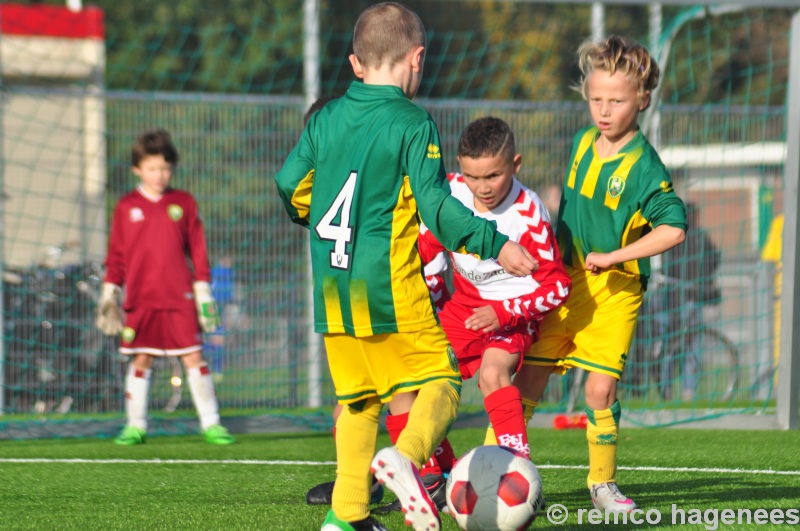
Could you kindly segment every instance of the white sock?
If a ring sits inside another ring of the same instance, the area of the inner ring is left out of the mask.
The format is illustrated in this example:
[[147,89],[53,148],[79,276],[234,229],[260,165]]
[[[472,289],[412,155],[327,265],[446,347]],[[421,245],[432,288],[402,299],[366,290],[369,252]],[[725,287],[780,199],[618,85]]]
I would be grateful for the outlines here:
[[220,420],[218,402],[215,394],[213,381],[211,373],[206,364],[201,366],[187,369],[187,377],[192,398],[198,414],[202,432],[214,425],[220,424]]
[[147,420],[148,398],[150,384],[150,380],[152,371],[148,369],[143,370],[134,368],[133,363],[129,364],[125,382],[125,408],[128,425],[147,430]]

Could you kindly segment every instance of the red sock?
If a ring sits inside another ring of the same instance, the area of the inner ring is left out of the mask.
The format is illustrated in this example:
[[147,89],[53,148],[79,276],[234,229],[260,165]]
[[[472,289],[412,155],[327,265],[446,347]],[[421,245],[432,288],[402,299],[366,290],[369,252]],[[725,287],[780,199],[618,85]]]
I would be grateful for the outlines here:
[[452,469],[456,461],[456,457],[448,438],[445,438],[436,449],[432,458],[427,462],[423,468],[425,471],[429,465],[438,469],[427,473],[449,473]]
[[507,386],[492,393],[484,399],[484,405],[495,433],[498,445],[510,447],[529,456],[530,452],[524,419],[522,401],[520,391],[515,386]]
[[334,426],[332,430],[332,432],[334,440],[336,439],[336,426]]
[[396,415],[388,414],[386,417],[386,427],[392,443],[396,444],[400,435],[407,424],[409,415],[407,412],[403,414]]

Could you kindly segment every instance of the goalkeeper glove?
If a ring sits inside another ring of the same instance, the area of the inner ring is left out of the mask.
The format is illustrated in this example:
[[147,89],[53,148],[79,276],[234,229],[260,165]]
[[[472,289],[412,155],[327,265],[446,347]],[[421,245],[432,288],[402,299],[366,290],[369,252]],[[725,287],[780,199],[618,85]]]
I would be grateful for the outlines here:
[[106,335],[112,336],[118,334],[122,331],[124,319],[124,315],[120,306],[121,287],[105,281],[102,285],[101,295],[98,304],[96,322],[96,326]]
[[221,321],[216,302],[212,295],[210,284],[204,281],[198,281],[193,284],[196,306],[198,314],[198,320],[203,331],[207,333],[214,333],[221,324]]

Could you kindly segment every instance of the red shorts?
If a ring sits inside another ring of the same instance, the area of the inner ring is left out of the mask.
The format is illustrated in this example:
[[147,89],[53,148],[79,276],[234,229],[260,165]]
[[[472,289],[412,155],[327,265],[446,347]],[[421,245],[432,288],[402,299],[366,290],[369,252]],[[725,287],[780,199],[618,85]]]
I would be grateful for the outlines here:
[[467,329],[464,323],[468,317],[472,315],[473,309],[458,303],[451,299],[438,316],[448,338],[455,351],[463,380],[471,378],[475,375],[480,367],[483,353],[489,348],[495,348],[506,351],[511,355],[519,356],[516,371],[521,367],[524,354],[532,343],[533,337],[527,326],[519,326],[506,330],[497,330],[493,332],[487,333]]
[[164,310],[140,309],[127,313],[119,350],[120,354],[147,354],[157,356],[180,356],[202,349],[202,337],[196,312],[193,308],[188,309]]

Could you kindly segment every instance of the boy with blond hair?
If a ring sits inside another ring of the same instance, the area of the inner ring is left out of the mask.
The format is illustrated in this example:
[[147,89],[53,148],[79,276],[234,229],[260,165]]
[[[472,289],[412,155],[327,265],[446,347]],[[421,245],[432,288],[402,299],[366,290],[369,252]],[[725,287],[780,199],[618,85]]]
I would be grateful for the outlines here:
[[[445,246],[497,259],[512,274],[528,276],[537,264],[528,251],[496,231],[494,224],[474,216],[450,194],[441,157],[438,130],[429,114],[411,102],[421,81],[426,41],[425,27],[415,13],[399,3],[389,2],[370,6],[357,19],[350,63],[361,82],[353,82],[345,95],[332,101],[312,116],[299,141],[275,179],[287,212],[296,223],[311,229],[311,256],[314,279],[315,329],[324,335],[329,365],[339,403],[345,406],[337,422],[337,478],[323,530],[386,529],[369,515],[370,472],[396,494],[403,507],[407,524],[418,530],[438,531],[441,524],[437,509],[424,488],[417,469],[428,460],[455,418],[462,384],[455,357],[436,316],[424,278],[417,244],[420,218]],[[396,394],[417,392],[406,426],[394,447],[382,449],[375,456],[380,408]]]
[[526,400],[535,406],[543,393],[551,373],[578,367],[588,371],[585,389],[589,467],[587,482],[594,507],[604,511],[631,512],[637,505],[619,490],[616,482],[618,433],[621,410],[616,389],[627,359],[650,269],[650,257],[664,252],[684,241],[687,225],[684,205],[673,189],[670,177],[660,158],[638,127],[638,115],[648,107],[659,78],[659,67],[644,46],[623,37],[611,36],[605,42],[585,42],[578,50],[579,65],[583,76],[577,88],[588,102],[593,125],[583,128],[575,135],[564,182],[556,236],[566,268],[572,280],[570,299],[559,309],[546,315],[539,340],[532,345],[514,382]]

